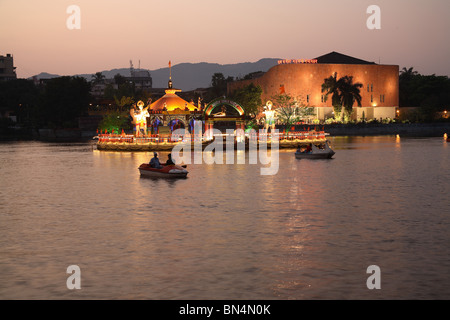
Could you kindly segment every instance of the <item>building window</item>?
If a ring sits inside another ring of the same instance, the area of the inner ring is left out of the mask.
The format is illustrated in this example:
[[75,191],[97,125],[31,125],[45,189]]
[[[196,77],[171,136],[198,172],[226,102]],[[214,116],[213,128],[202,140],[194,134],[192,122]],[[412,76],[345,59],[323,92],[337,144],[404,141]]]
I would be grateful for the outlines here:
[[371,84],[371,92],[373,92],[373,84]]
[[371,95],[371,103],[373,103],[373,95]]
[[367,92],[370,92],[370,85],[368,83],[367,88]]
[[309,99],[310,95],[307,95],[306,97],[307,103],[309,103]]
[[321,101],[323,104],[324,100],[324,95],[321,95]]
[[383,94],[384,95],[380,95],[380,102],[383,102],[384,104],[385,100],[385,95]]

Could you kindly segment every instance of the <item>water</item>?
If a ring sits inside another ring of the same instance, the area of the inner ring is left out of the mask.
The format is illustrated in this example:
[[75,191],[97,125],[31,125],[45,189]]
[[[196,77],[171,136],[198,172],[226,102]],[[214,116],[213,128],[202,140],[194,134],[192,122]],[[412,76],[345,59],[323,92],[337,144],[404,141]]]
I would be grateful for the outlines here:
[[[450,172],[449,167],[450,145],[441,138],[408,139],[387,136],[376,137],[331,138],[336,154],[333,160],[296,160],[292,151],[280,151],[278,173],[273,176],[260,176],[261,165],[188,165],[188,179],[172,181],[140,178],[137,167],[151,158],[151,153],[118,153],[97,151],[92,143],[56,144],[37,142],[0,143],[0,299],[450,299]],[[381,270],[381,290],[368,290],[366,268],[377,264]],[[81,270],[81,290],[67,290],[68,265],[78,265]],[[164,161],[168,153],[160,153]]]

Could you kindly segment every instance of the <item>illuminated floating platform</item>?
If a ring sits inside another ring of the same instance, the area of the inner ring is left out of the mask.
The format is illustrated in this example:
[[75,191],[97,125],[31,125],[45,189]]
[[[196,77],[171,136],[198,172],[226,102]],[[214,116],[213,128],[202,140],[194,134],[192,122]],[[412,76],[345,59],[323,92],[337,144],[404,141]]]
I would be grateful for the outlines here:
[[[97,149],[105,151],[171,151],[177,145],[182,144],[190,144],[193,151],[195,144],[201,141],[202,151],[207,146],[215,141],[217,144],[221,140],[224,147],[232,135],[222,134],[206,140],[195,139],[183,140],[179,137],[168,135],[153,135],[142,137],[136,137],[132,135],[101,134],[96,137],[98,140]],[[312,131],[308,132],[295,132],[288,135],[281,134],[274,136],[270,134],[264,137],[257,135],[245,136],[244,148],[248,149],[252,143],[258,148],[260,144],[264,144],[267,148],[271,148],[273,141],[278,141],[278,148],[293,149],[312,143],[317,144],[325,142],[328,134],[322,131]],[[234,144],[234,149],[242,148],[242,140],[239,142],[236,140],[240,137],[234,137],[230,139]]]
[[[181,143],[190,143],[193,150],[194,146],[194,141],[189,142],[164,140],[162,141],[147,141],[143,138],[138,138],[133,141],[121,141],[121,139],[116,139],[116,141],[105,141],[105,140],[97,142],[97,150],[108,151],[170,151],[177,145]],[[201,141],[203,150],[211,141]]]

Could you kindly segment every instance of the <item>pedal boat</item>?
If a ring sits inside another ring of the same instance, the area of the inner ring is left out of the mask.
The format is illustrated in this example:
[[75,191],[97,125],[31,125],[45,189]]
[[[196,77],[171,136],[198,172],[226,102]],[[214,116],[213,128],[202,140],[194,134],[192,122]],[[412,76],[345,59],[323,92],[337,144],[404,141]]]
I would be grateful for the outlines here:
[[188,171],[184,167],[176,165],[162,165],[162,168],[153,168],[147,163],[143,163],[138,168],[141,176],[161,178],[187,178]]
[[328,141],[326,141],[323,149],[317,147],[316,145],[312,144],[312,150],[309,152],[297,150],[295,153],[295,157],[298,159],[331,159],[335,153],[330,147],[328,143]]

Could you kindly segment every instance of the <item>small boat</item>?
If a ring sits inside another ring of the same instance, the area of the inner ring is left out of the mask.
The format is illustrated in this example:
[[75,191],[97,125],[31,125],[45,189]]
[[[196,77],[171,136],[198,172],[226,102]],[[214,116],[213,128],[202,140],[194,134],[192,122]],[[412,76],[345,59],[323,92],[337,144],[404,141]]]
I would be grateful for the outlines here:
[[161,178],[186,178],[188,173],[186,166],[172,165],[162,165],[161,169],[151,167],[149,163],[142,163],[138,169],[139,169],[141,176]]
[[297,150],[295,153],[295,157],[298,159],[330,159],[335,153],[330,147],[327,140],[324,145],[324,148],[320,148],[313,144],[311,144],[311,151],[303,151]]

